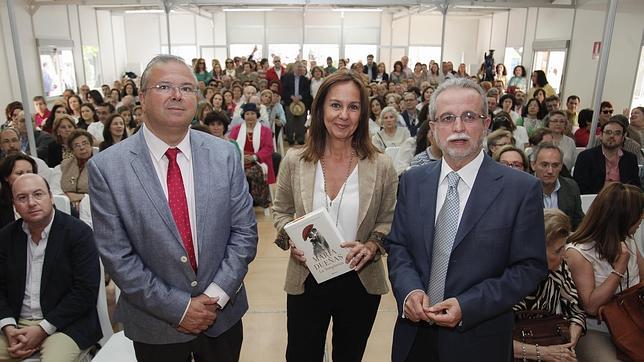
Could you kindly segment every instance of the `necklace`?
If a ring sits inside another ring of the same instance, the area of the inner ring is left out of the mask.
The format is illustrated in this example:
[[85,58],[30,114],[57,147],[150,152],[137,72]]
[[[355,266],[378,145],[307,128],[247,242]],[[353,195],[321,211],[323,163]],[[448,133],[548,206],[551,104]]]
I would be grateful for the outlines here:
[[[342,204],[344,194],[347,182],[351,172],[351,167],[354,155],[354,151],[352,149],[351,152],[347,168],[346,176],[341,188],[340,198],[338,204],[338,211],[336,217],[336,221],[335,225],[338,226],[339,217],[341,204]],[[326,172],[326,168],[325,164],[324,157],[320,158],[324,181],[325,203],[325,207],[327,212],[331,213],[330,209],[333,207],[333,202],[328,195],[327,189],[327,185],[326,178],[327,180]]]

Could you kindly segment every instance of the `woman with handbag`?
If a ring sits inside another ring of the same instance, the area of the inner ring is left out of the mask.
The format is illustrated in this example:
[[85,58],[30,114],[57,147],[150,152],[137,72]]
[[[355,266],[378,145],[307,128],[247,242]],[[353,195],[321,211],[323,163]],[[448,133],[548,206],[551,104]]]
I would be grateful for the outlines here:
[[[313,102],[311,110],[311,123],[305,145],[301,148],[290,148],[281,164],[273,207],[273,220],[278,233],[276,244],[284,250],[291,249],[286,278],[288,342],[285,361],[322,362],[329,321],[333,320],[332,357],[334,361],[361,361],[376,315],[381,296],[389,291],[382,259],[384,252],[382,240],[389,232],[393,218],[398,179],[391,160],[374,147],[369,137],[369,104],[361,73],[340,69],[324,79]],[[316,282],[306,265],[303,251],[292,245],[283,227],[295,218],[325,207],[344,240],[342,247],[350,249],[345,260],[354,270],[321,283]]]
[[[540,345],[524,338],[517,339],[517,332],[513,342],[515,359],[524,360],[557,361],[576,361],[575,347],[585,328],[585,314],[580,304],[576,287],[572,280],[568,266],[563,259],[564,247],[571,230],[571,225],[568,216],[558,209],[544,209],[544,217],[547,257],[549,273],[546,279],[542,281],[535,292],[527,296],[513,307],[515,315],[519,316],[527,311],[541,312],[547,316],[555,316],[559,306],[563,315],[560,322],[567,325],[569,323],[569,333],[562,333],[566,338],[570,336],[569,342],[550,345]],[[522,329],[522,320],[518,320],[515,328],[515,332]],[[555,318],[547,318],[552,323],[559,323]],[[533,325],[537,320],[529,320]],[[544,320],[543,323],[550,323]]]
[[617,351],[606,325],[598,317],[600,308],[612,300],[615,294],[639,283],[644,277],[644,259],[632,237],[640,225],[644,203],[644,195],[638,187],[617,183],[610,183],[597,195],[577,230],[572,234],[566,247],[566,261],[570,267],[583,306],[588,315],[588,334],[578,343],[577,354],[580,361],[620,361],[616,356]]

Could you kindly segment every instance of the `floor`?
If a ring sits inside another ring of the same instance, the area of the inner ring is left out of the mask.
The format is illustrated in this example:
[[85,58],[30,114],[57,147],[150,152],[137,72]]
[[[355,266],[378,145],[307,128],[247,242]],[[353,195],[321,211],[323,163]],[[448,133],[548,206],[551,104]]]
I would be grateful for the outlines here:
[[[256,259],[251,263],[245,282],[249,299],[250,309],[243,318],[244,330],[244,341],[241,354],[241,361],[248,362],[284,361],[287,337],[286,326],[286,295],[283,289],[287,263],[289,255],[287,251],[283,251],[273,244],[275,233],[270,215],[266,216],[262,209],[256,208],[259,236],[259,241]],[[382,298],[378,313],[363,360],[371,362],[390,361],[392,333],[396,314],[395,300],[390,292]],[[331,355],[330,337],[327,341],[327,356]]]

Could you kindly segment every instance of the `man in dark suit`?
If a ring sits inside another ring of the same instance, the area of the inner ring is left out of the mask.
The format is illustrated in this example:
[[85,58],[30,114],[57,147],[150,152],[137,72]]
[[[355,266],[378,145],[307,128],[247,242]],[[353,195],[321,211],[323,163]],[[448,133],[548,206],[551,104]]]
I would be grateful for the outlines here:
[[401,114],[409,131],[411,136],[415,137],[417,132],[420,125],[420,121],[418,119],[418,112],[416,107],[418,103],[417,97],[414,92],[405,92],[403,96],[403,104],[404,110]]
[[533,149],[531,165],[535,176],[541,181],[543,192],[543,200],[544,208],[557,208],[564,212],[569,218],[573,229],[576,229],[584,216],[581,206],[581,200],[579,188],[575,181],[569,178],[560,175],[563,165],[563,154],[559,148],[550,142],[541,142]]
[[93,157],[88,164],[90,179],[89,189],[92,202],[92,216],[96,243],[107,271],[122,291],[114,318],[124,323],[125,335],[134,341],[134,350],[138,361],[170,362],[191,360],[227,362],[238,361],[243,337],[241,319],[248,307],[243,280],[256,253],[257,237],[255,215],[242,164],[235,148],[228,142],[189,128],[196,111],[198,89],[192,72],[180,57],[159,54],[149,62],[141,77],[140,101],[146,116],[139,132]]
[[370,82],[374,81],[378,73],[378,71],[377,64],[372,60],[374,60],[374,56],[370,53],[367,57],[367,62],[368,63],[363,66],[363,73],[368,75],[369,81]]
[[547,274],[541,186],[535,178],[495,162],[482,151],[482,143],[490,121],[483,90],[474,82],[464,77],[445,81],[436,91],[429,107],[429,117],[435,140],[443,152],[443,160],[407,170],[401,178],[397,203],[391,231],[386,240],[389,276],[397,303],[399,313],[394,332],[392,361],[511,361],[512,353],[513,304],[532,291]]
[[622,149],[626,130],[619,121],[611,119],[603,126],[600,140],[601,145],[581,152],[578,156],[575,165],[573,176],[579,187],[581,194],[597,194],[603,187],[606,182],[618,182],[635,185],[641,188],[639,177],[639,170],[636,155]]
[[[307,112],[310,108],[312,101],[310,90],[310,80],[306,78],[306,67],[302,61],[294,63],[294,71],[285,75],[281,78],[282,92],[282,99],[284,103],[284,108],[286,115],[287,123],[285,127],[286,140],[291,144],[304,144],[306,130],[305,125]],[[296,116],[291,112],[289,107],[291,102],[302,101],[305,106],[305,111],[302,115]]]
[[40,175],[24,174],[15,180],[12,189],[14,206],[22,218],[8,225],[0,231],[0,322],[4,337],[0,337],[0,360],[27,358],[39,350],[46,361],[76,361],[82,350],[92,347],[102,336],[96,306],[100,280],[100,265],[91,229],[83,222],[53,208],[53,199],[47,183]]

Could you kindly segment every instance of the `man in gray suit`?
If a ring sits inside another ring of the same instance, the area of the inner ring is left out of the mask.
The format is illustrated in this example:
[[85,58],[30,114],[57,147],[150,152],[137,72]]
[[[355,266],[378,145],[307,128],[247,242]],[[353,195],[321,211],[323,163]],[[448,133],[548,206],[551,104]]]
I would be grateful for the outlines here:
[[92,158],[89,164],[92,213],[96,242],[106,269],[122,291],[114,317],[124,323],[125,335],[133,340],[138,361],[226,361],[238,361],[243,337],[241,319],[248,306],[243,280],[256,253],[257,231],[255,216],[242,165],[234,147],[230,143],[189,128],[196,111],[198,88],[193,74],[180,57],[160,55],[150,61],[142,75],[140,99],[146,120],[138,133]]

